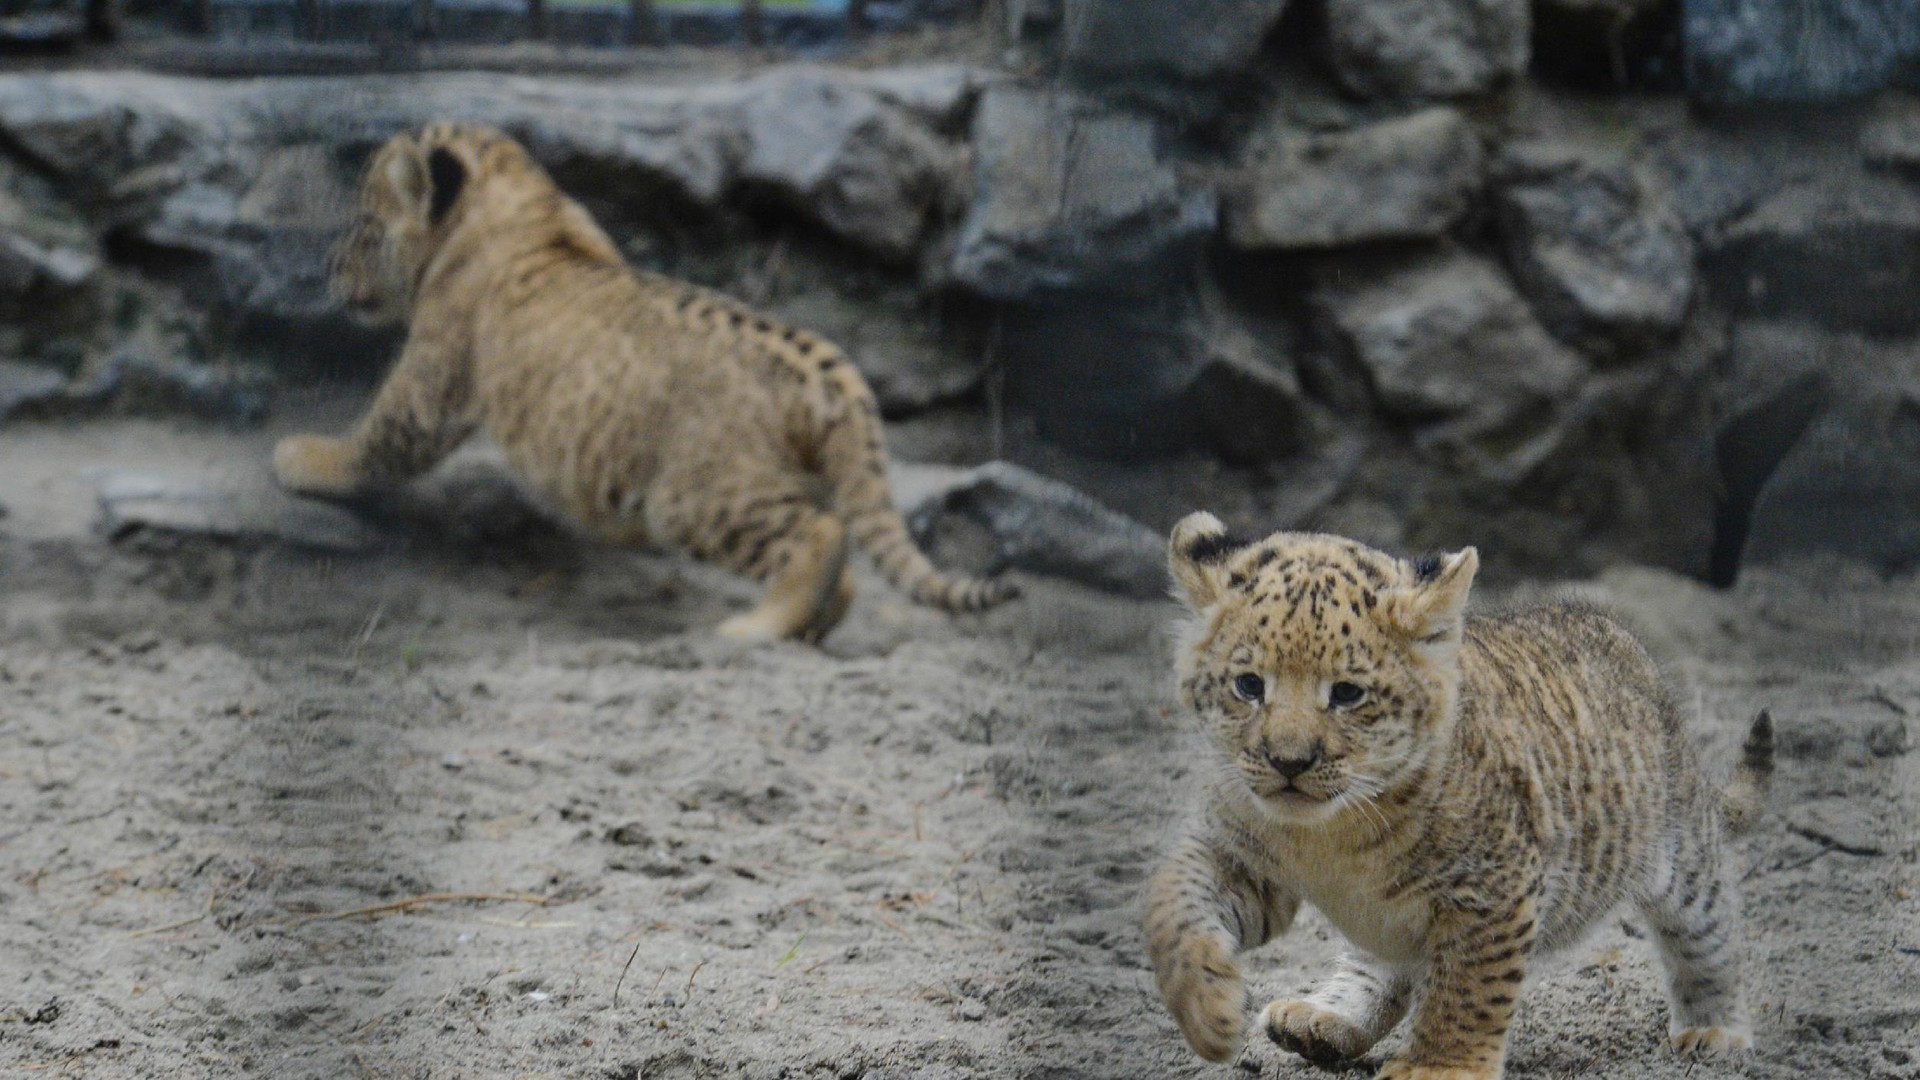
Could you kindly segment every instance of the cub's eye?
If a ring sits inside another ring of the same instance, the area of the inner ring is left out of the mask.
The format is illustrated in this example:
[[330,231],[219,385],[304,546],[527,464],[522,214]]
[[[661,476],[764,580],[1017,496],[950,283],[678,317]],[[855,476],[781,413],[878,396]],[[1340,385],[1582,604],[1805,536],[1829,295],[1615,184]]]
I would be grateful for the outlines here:
[[1365,697],[1365,690],[1356,684],[1342,681],[1334,683],[1330,689],[1330,704],[1337,707],[1355,705]]
[[1233,684],[1236,694],[1244,700],[1251,702],[1258,702],[1262,700],[1264,692],[1264,682],[1260,676],[1250,673],[1243,673],[1236,677]]

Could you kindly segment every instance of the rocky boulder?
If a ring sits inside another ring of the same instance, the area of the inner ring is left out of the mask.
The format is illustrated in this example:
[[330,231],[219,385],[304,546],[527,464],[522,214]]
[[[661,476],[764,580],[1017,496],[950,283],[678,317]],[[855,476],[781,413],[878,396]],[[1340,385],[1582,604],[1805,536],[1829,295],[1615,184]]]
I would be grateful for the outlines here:
[[1077,292],[1050,294],[1044,302],[1010,305],[1004,310],[999,349],[1009,399],[1032,414],[1042,435],[1055,444],[1089,455],[1124,460],[1201,446],[1233,463],[1253,466],[1284,460],[1318,447],[1332,435],[1321,408],[1303,389],[1295,364],[1295,334],[1284,318],[1231,303],[1205,278],[1172,283],[1150,294]]
[[1907,175],[1912,178],[1920,178],[1920,100],[1902,98],[1891,102],[1863,129],[1860,141],[1863,155],[1868,165]]
[[[1758,481],[1737,562],[1767,562],[1829,552],[1866,561],[1892,572],[1920,563],[1920,349],[1911,341],[1887,343],[1799,324],[1747,323],[1737,328],[1720,393],[1725,420],[1721,431],[1722,471],[1730,475],[1751,474]],[[1753,456],[1774,467],[1763,472],[1754,467]],[[1752,418],[1775,421],[1762,429]]]
[[1327,0],[1325,11],[1329,58],[1340,81],[1355,93],[1376,98],[1444,98],[1483,93],[1525,71],[1530,51],[1531,11],[1529,0]]
[[1074,580],[1100,589],[1146,598],[1163,598],[1167,588],[1164,540],[1146,526],[1105,506],[1071,486],[1002,460],[967,469],[896,463],[889,476],[897,500],[920,542],[934,546],[942,517],[961,517],[986,530],[989,538],[985,572],[1017,569]]
[[1210,279],[1203,279],[1185,330],[1197,364],[1177,407],[1199,443],[1230,463],[1257,466],[1326,447],[1334,435],[1321,407],[1305,393],[1295,361],[1298,336],[1284,320],[1230,301]]
[[960,229],[952,261],[953,276],[964,285],[992,299],[1020,299],[1048,289],[1129,284],[1213,231],[1218,205],[1211,191],[1184,182],[1173,159],[1163,151],[1155,122],[1147,116],[1113,108],[1073,92],[1002,84],[985,92],[974,121],[974,200]]
[[1198,312],[1189,288],[1170,286],[1148,294],[1082,291],[1046,293],[1006,307],[1000,318],[999,350],[1009,402],[1031,413],[1042,437],[1070,450],[1095,457],[1130,459],[1178,449],[1192,442],[1179,404],[1204,362],[1189,329]]
[[1581,357],[1548,334],[1497,266],[1470,254],[1443,252],[1403,263],[1333,274],[1314,292],[1313,305],[1324,332],[1363,376],[1381,410],[1413,428],[1416,442],[1438,453],[1449,466],[1493,478],[1520,479],[1553,452],[1562,433],[1557,422],[1589,371]]
[[45,368],[0,359],[0,424],[17,415],[34,415],[63,400],[69,382],[61,373]]
[[13,318],[39,322],[52,321],[82,331],[92,322],[101,263],[91,252],[75,248],[48,248],[25,236],[9,233],[0,225],[0,310]]
[[1478,138],[1456,110],[1442,107],[1341,132],[1284,135],[1258,141],[1249,153],[1249,162],[1228,185],[1222,212],[1228,241],[1241,248],[1314,249],[1377,241],[1440,237],[1465,214],[1483,179],[1483,156]]
[[1894,334],[1920,331],[1920,190],[1899,179],[1877,175],[1825,177],[1779,191],[1709,240],[1702,253],[1701,265],[1717,300],[1742,315],[1807,318],[1832,329]]
[[1725,228],[1780,191],[1813,181],[1823,169],[1818,157],[1808,154],[1806,132],[1794,125],[1737,126],[1676,125],[1647,137],[1647,152],[1638,159],[1657,182],[1666,201],[1698,245],[1718,237]]
[[739,183],[763,185],[789,206],[857,246],[897,262],[911,262],[928,230],[947,211],[962,161],[959,150],[914,117],[866,89],[804,72],[787,72],[756,79],[740,110],[741,152],[736,169]]
[[1681,221],[1626,166],[1576,163],[1541,174],[1523,175],[1499,190],[1496,201],[1501,236],[1510,270],[1550,331],[1596,358],[1611,359],[1632,354],[1680,329],[1694,296],[1693,245]]
[[177,185],[215,166],[229,140],[248,134],[231,122],[232,87],[117,72],[75,72],[43,75],[19,75],[0,78],[0,129],[9,144],[42,173],[56,177],[71,197],[92,209],[139,201],[143,194]]
[[7,324],[0,332],[0,351],[19,351],[51,335],[85,335],[99,316],[104,274],[99,245],[80,214],[57,195],[46,181],[0,159],[0,320]]
[[1084,76],[1167,78],[1192,81],[1210,78],[1246,66],[1286,7],[1288,0],[1203,0],[1173,5],[1156,0],[1066,0],[1064,7],[1064,57],[1069,70]]
[[1776,101],[1813,102],[1861,96],[1885,87],[1920,61],[1920,22],[1909,0],[1690,0],[1684,5],[1683,28],[1687,83],[1690,93],[1699,98],[1728,103]]

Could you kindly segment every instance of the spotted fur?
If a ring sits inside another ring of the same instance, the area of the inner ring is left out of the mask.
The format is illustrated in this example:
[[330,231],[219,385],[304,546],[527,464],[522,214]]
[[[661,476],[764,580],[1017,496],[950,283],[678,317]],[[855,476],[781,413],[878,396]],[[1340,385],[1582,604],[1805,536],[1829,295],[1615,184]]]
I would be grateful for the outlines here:
[[559,190],[519,144],[495,130],[464,125],[437,125],[393,138],[375,153],[361,189],[358,220],[333,252],[330,279],[342,302],[372,321],[408,324],[402,355],[355,431],[343,438],[293,436],[275,448],[279,481],[297,493],[344,495],[405,480],[431,467],[476,429],[486,429],[521,475],[586,530],[617,543],[662,540],[770,584],[761,606],[722,625],[722,633],[744,638],[823,635],[839,621],[853,596],[844,566],[850,542],[865,549],[889,581],[921,602],[953,611],[979,610],[1017,595],[1011,583],[950,577],[936,570],[912,541],[887,489],[881,422],[872,392],[841,350],[813,334],[775,321],[721,294],[661,276],[634,272],[586,212]]
[[[1283,933],[1304,900],[1340,928],[1350,946],[1330,978],[1306,999],[1271,1002],[1260,1021],[1274,1042],[1320,1064],[1361,1057],[1403,1017],[1422,986],[1408,1047],[1378,1072],[1386,1080],[1486,1080],[1502,1074],[1506,1033],[1532,955],[1566,945],[1625,900],[1649,922],[1668,973],[1672,1046],[1689,1055],[1744,1048],[1752,1041],[1734,955],[1739,911],[1723,845],[1727,826],[1757,814],[1772,767],[1770,723],[1763,712],[1725,798],[1703,780],[1676,710],[1645,650],[1607,615],[1575,604],[1473,619],[1463,613],[1477,565],[1475,549],[1407,562],[1335,536],[1281,533],[1255,543],[1232,541],[1212,515],[1192,514],[1173,530],[1169,568],[1191,613],[1177,657],[1179,698],[1207,729],[1213,750],[1203,826],[1182,840],[1151,886],[1146,927],[1160,992],[1192,1047],[1210,1061],[1230,1058],[1242,1044],[1246,1003],[1234,955]],[[1350,683],[1364,691],[1356,702],[1336,705],[1333,686]]]

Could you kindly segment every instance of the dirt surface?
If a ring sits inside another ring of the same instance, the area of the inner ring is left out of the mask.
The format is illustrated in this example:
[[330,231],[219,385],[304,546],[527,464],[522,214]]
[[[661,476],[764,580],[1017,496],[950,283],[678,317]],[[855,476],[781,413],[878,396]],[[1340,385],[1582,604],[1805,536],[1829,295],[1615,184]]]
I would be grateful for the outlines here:
[[[1153,990],[1137,925],[1140,888],[1188,800],[1194,747],[1168,692],[1165,609],[1033,580],[1023,603],[957,620],[910,606],[868,574],[850,621],[818,651],[792,644],[735,652],[708,633],[751,589],[679,558],[600,550],[553,536],[489,545],[430,530],[366,556],[321,555],[281,544],[133,533],[112,542],[93,533],[92,467],[211,473],[257,470],[274,434],[113,420],[80,426],[11,424],[0,437],[0,846],[0,1074],[25,1077],[1091,1077],[1315,1075],[1261,1039],[1238,1066],[1204,1066],[1181,1044]],[[1920,784],[1908,729],[1920,704],[1920,578],[1885,581],[1841,566],[1755,572],[1727,595],[1655,571],[1621,570],[1586,586],[1641,624],[1695,708],[1707,761],[1724,774],[1739,730],[1762,704],[1778,718],[1782,756],[1775,812],[1741,845],[1760,1052],[1741,1064],[1689,1067],[1667,1055],[1658,973],[1640,930],[1616,918],[1530,979],[1510,1054],[1510,1077],[1920,1077],[1920,878],[1914,853]],[[1332,952],[1331,931],[1312,913],[1248,963],[1256,999],[1302,990]]]

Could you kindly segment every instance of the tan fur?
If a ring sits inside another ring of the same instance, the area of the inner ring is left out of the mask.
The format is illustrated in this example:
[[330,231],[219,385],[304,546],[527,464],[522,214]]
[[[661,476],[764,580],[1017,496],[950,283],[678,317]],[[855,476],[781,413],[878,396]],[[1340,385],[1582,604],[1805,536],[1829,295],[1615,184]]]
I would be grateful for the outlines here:
[[334,497],[401,482],[428,469],[477,428],[490,432],[520,474],[582,527],[614,543],[667,542],[770,583],[761,606],[722,625],[722,633],[749,639],[823,635],[841,619],[853,595],[843,566],[851,543],[866,549],[889,580],[922,602],[954,611],[980,609],[1017,595],[1011,583],[959,579],[938,573],[911,540],[887,489],[881,424],[871,391],[840,349],[719,294],[664,277],[633,272],[583,208],[562,194],[522,147],[497,131],[464,125],[438,125],[391,139],[374,155],[363,184],[358,222],[335,250],[331,280],[342,301],[372,320],[407,323],[404,351],[357,430],[343,438],[293,436],[277,446],[273,465],[282,484],[297,492]]
[[[1390,1080],[1488,1080],[1502,1074],[1506,1031],[1532,954],[1566,945],[1625,899],[1636,903],[1652,928],[1669,975],[1672,1046],[1689,1056],[1745,1048],[1751,1041],[1733,950],[1739,914],[1722,848],[1722,795],[1707,785],[1652,661],[1619,624],[1584,606],[1552,606],[1484,620],[1463,614],[1478,562],[1473,549],[1412,564],[1335,536],[1281,533],[1252,544],[1233,540],[1211,515],[1193,514],[1173,530],[1169,568],[1192,614],[1178,657],[1179,697],[1206,728],[1216,752],[1203,825],[1183,841],[1151,885],[1146,928],[1161,993],[1190,1044],[1208,1060],[1228,1059],[1242,1044],[1245,997],[1234,955],[1284,932],[1302,901],[1314,903],[1351,944],[1330,979],[1306,999],[1268,1004],[1260,1022],[1276,1043],[1320,1064],[1362,1056],[1404,1016],[1422,984],[1409,1047],[1378,1072]],[[1771,767],[1770,729],[1764,713],[1756,724],[1727,808],[1755,814]]]

